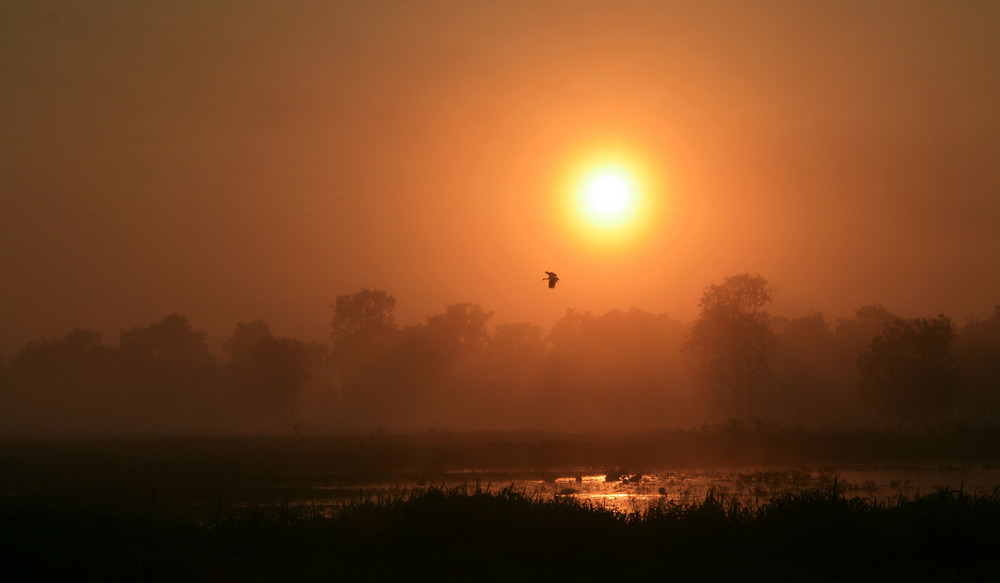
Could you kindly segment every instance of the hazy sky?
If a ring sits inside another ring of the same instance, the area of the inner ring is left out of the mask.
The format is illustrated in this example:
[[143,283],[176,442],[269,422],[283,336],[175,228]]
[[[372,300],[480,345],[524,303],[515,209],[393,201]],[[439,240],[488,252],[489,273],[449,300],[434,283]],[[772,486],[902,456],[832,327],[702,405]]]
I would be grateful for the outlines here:
[[[818,308],[831,320],[876,301],[903,315],[989,316],[1000,294],[1000,2],[898,1],[679,2],[251,1],[168,2],[4,0],[0,7],[0,351],[9,355],[27,339],[62,336],[74,326],[100,329],[114,343],[118,331],[180,312],[219,343],[241,322],[264,317],[279,334],[326,339],[335,296],[365,287],[385,289],[397,297],[397,321],[412,324],[456,301],[474,302],[496,312],[495,322],[529,320],[549,325],[569,308],[603,311],[633,306],[689,320],[705,285],[740,271],[760,272],[779,288],[772,311],[795,316]],[[608,244],[581,230],[559,202],[575,172],[604,155],[641,171],[642,225],[627,242]],[[563,278],[555,291],[541,282],[546,269]]]

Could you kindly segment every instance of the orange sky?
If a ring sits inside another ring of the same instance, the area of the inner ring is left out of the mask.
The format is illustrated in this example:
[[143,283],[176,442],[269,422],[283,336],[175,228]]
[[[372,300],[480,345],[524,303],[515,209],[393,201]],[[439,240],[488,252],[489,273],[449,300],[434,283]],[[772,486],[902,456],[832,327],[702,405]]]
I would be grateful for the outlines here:
[[[74,326],[98,329],[113,343],[119,331],[179,311],[218,344],[241,322],[264,317],[278,334],[325,339],[335,296],[365,287],[385,289],[397,297],[397,321],[413,324],[450,303],[468,301],[496,311],[495,322],[529,320],[549,325],[569,308],[601,311],[632,306],[692,319],[704,285],[742,271],[760,272],[779,288],[771,311],[793,317],[818,308],[831,320],[876,301],[903,315],[987,316],[1000,301],[1000,6],[994,2],[326,2],[217,1],[197,3],[24,0],[0,5],[0,350],[8,356],[28,339],[61,336]],[[579,160],[610,149],[624,153],[656,179],[645,236],[608,250],[565,225],[557,204],[561,186]],[[554,293],[540,281],[548,269],[563,279]]]

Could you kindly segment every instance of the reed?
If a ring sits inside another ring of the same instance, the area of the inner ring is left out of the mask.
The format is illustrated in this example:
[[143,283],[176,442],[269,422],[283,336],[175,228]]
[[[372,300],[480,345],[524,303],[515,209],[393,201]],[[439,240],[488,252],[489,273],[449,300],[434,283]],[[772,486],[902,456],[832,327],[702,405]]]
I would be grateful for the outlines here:
[[332,515],[310,506],[268,505],[219,508],[211,520],[200,521],[125,508],[28,495],[0,497],[0,568],[9,581],[102,579],[286,581],[420,579],[437,576],[440,580],[535,580],[554,577],[595,578],[633,576],[755,580],[959,580],[1000,575],[1000,499],[995,495],[974,495],[944,489],[927,495],[883,500],[845,495],[839,487],[785,494],[759,505],[740,503],[713,492],[694,504],[665,503],[642,512],[622,513],[584,505],[569,498],[544,498],[510,487],[494,489],[477,486],[470,488],[431,488],[351,503]]

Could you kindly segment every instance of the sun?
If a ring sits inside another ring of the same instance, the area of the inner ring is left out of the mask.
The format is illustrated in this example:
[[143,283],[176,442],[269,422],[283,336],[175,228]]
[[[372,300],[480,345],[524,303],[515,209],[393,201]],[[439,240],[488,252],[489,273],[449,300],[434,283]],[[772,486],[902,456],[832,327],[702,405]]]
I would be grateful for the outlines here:
[[599,229],[620,229],[628,226],[634,219],[640,207],[638,185],[634,176],[624,168],[613,166],[599,166],[586,173],[580,183],[577,198],[577,211],[586,222]]
[[624,210],[631,196],[630,190],[627,182],[622,176],[612,173],[605,173],[597,177],[586,187],[587,201],[592,211],[602,216],[609,217],[614,217]]
[[618,146],[599,145],[571,152],[564,167],[558,172],[555,185],[558,195],[552,199],[565,233],[572,236],[566,242],[586,253],[601,252],[618,253],[632,249],[636,250],[655,240],[655,234],[662,232],[664,209],[662,200],[665,187],[657,166],[635,149]]

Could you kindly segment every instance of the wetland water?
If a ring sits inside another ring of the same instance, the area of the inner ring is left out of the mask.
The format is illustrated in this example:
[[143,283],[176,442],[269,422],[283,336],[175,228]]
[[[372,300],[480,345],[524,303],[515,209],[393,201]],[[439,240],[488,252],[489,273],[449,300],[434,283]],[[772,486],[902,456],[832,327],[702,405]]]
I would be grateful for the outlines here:
[[[478,489],[494,491],[509,487],[537,498],[571,497],[582,503],[626,513],[643,510],[654,505],[668,503],[685,504],[703,501],[711,493],[726,500],[736,500],[744,504],[758,504],[780,495],[814,489],[834,488],[845,495],[879,499],[930,493],[942,488],[961,490],[970,494],[994,494],[1000,492],[1000,464],[978,464],[958,466],[935,464],[883,465],[874,466],[813,466],[712,469],[663,470],[645,473],[629,473],[618,470],[603,472],[580,468],[565,468],[542,471],[517,470],[501,471],[453,470],[436,475],[433,479],[403,475],[372,480],[344,476],[340,482],[313,485],[308,499],[302,498],[301,484],[287,483],[287,487],[298,492],[299,504],[309,504],[329,513],[346,504],[370,498],[389,498],[402,497],[434,487],[474,492]],[[275,485],[279,494],[282,487],[280,483]]]
[[653,505],[700,503],[710,494],[752,505],[784,494],[835,487],[842,495],[881,499],[931,493],[942,487],[971,494],[1000,494],[1000,429],[918,433],[696,430],[658,434],[573,436],[528,433],[373,436],[121,439],[0,441],[0,495],[28,494],[205,519],[222,508],[279,505],[310,506],[322,513],[333,513],[344,505],[371,499],[396,499],[433,488],[498,491],[507,487],[542,500],[565,496],[587,505],[623,512],[641,511]]

